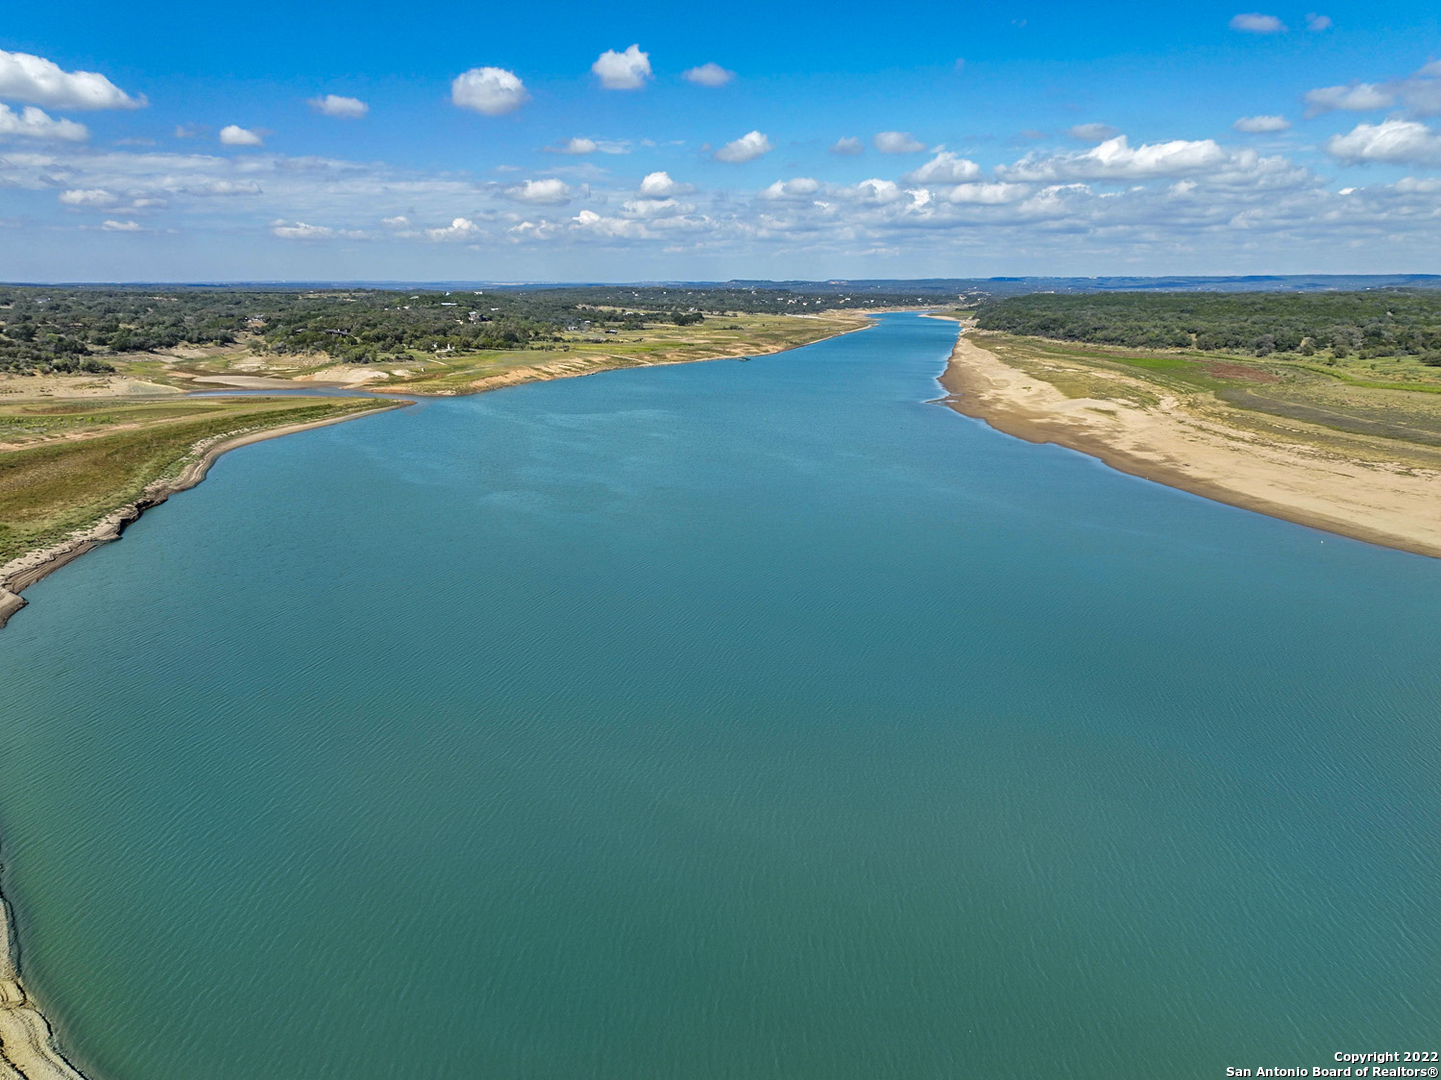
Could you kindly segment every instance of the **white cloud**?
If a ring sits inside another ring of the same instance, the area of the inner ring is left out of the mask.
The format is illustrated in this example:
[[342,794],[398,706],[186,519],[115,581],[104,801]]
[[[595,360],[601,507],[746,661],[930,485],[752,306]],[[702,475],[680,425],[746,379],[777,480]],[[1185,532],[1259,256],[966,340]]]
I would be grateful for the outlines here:
[[1016,202],[1028,195],[1031,189],[1028,185],[1007,183],[968,183],[959,185],[952,190],[947,197],[951,203],[964,204],[998,205]]
[[582,210],[573,220],[581,231],[607,238],[643,238],[648,235],[645,225],[639,221],[603,216],[591,210]]
[[910,133],[893,131],[878,132],[874,137],[873,142],[878,151],[889,154],[901,154],[919,152],[926,149],[925,144],[914,138]]
[[45,140],[79,142],[88,138],[88,131],[84,125],[65,119],[53,119],[40,109],[33,106],[26,106],[17,114],[4,104],[0,104],[0,138],[12,135]]
[[894,181],[873,178],[863,181],[847,190],[845,194],[869,203],[885,205],[895,202],[906,194]]
[[63,205],[75,207],[107,207],[112,206],[119,202],[119,198],[112,193],[103,189],[72,189],[62,192],[58,197],[58,201]]
[[973,161],[959,157],[952,152],[942,151],[923,166],[905,175],[904,180],[910,183],[921,184],[952,184],[971,180],[980,175],[981,170],[978,164]]
[[1304,96],[1308,118],[1337,110],[1356,111],[1374,111],[1391,106],[1395,100],[1395,94],[1379,84],[1354,82],[1348,85],[1341,85],[1310,90]]
[[245,146],[258,147],[263,145],[263,137],[257,132],[232,124],[221,129],[219,136],[221,144],[229,146]]
[[1259,115],[1240,118],[1233,123],[1233,129],[1242,133],[1253,134],[1276,133],[1289,130],[1291,126],[1290,122],[1280,115]]
[[562,205],[570,201],[571,189],[561,180],[556,177],[537,180],[527,180],[520,184],[507,189],[506,194],[513,199],[530,204],[551,205]]
[[715,160],[728,163],[745,163],[756,159],[771,151],[773,147],[767,136],[757,130],[753,130],[740,138],[727,143],[715,151],[712,155]]
[[639,187],[639,194],[645,198],[669,198],[675,195],[687,193],[693,189],[688,185],[679,184],[671,178],[667,171],[657,171],[648,174],[644,177]]
[[1087,123],[1071,127],[1067,132],[1071,137],[1083,142],[1098,144],[1119,134],[1119,130],[1106,123]]
[[1310,13],[1306,16],[1307,30],[1314,32],[1321,32],[1331,28],[1334,24],[1331,18],[1323,14]]
[[781,181],[776,181],[760,192],[760,198],[768,200],[782,200],[812,197],[821,190],[821,185],[817,180],[807,177],[797,177]]
[[357,98],[328,94],[322,97],[309,99],[308,104],[319,113],[330,117],[351,119],[360,118],[368,115],[369,105]]
[[0,97],[31,104],[73,109],[131,109],[144,107],[147,103],[143,95],[131,96],[122,91],[103,75],[84,71],[67,72],[51,61],[34,55],[0,50]]
[[551,146],[542,148],[547,152],[581,156],[598,152],[613,155],[630,153],[630,145],[627,141],[613,140],[598,140],[586,137],[573,137],[558,146]]
[[1353,163],[1373,161],[1403,164],[1441,164],[1441,136],[1419,122],[1393,119],[1374,125],[1361,123],[1348,134],[1332,136],[1325,145],[1326,152],[1342,162]]
[[1231,20],[1229,24],[1232,29],[1244,32],[1260,34],[1270,34],[1283,32],[1288,28],[1277,16],[1258,13],[1244,13],[1235,15]]
[[623,53],[607,49],[592,65],[592,72],[599,77],[602,86],[607,89],[618,90],[634,90],[642,88],[652,76],[649,54],[640,50],[637,44],[632,44]]
[[286,239],[311,240],[331,238],[336,235],[335,230],[329,227],[312,225],[301,222],[288,223],[283,221],[272,223],[272,232],[275,236]]
[[840,156],[858,156],[864,152],[864,146],[860,138],[854,137],[841,137],[829,149],[831,153]]
[[499,116],[515,110],[529,100],[530,96],[519,77],[509,70],[488,66],[470,69],[453,79],[451,94],[453,104],[491,116]]
[[410,219],[403,215],[398,215],[391,217],[383,218],[380,224],[386,228],[397,230],[409,229],[411,225]]
[[433,241],[440,241],[474,239],[482,233],[481,229],[473,220],[463,217],[455,217],[449,226],[425,229],[425,237]]
[[136,222],[132,220],[121,221],[117,220],[108,219],[103,222],[101,227],[103,231],[122,232],[134,232],[141,231],[141,226]]
[[656,199],[648,198],[625,201],[621,207],[628,216],[661,221],[692,212],[696,207],[692,204],[681,203],[672,198]]
[[1001,179],[1028,181],[1087,179],[1110,180],[1131,180],[1161,177],[1176,177],[1216,169],[1228,160],[1228,154],[1213,140],[1186,141],[1180,140],[1130,147],[1125,135],[1119,135],[1088,151],[1045,156],[1029,155],[1011,166],[998,167],[997,174]]
[[682,76],[688,81],[698,85],[714,88],[724,87],[735,78],[735,73],[722,67],[714,62],[708,62],[685,71]]

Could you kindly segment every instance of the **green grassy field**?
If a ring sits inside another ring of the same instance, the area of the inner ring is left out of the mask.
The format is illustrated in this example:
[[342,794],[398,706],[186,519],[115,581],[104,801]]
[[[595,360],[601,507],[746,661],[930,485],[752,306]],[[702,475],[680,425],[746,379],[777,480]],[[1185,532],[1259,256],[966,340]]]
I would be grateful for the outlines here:
[[365,399],[249,398],[199,398],[140,403],[100,399],[81,401],[7,402],[0,405],[0,563],[58,541],[139,497],[149,483],[178,474],[195,456],[194,445],[246,432],[366,412],[391,403]]

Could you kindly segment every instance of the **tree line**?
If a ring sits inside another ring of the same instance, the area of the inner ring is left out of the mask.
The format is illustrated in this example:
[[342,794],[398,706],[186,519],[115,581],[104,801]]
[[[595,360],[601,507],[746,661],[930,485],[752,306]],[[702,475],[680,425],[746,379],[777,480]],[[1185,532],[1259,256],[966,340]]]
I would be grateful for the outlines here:
[[1287,293],[1170,293],[1038,294],[989,300],[976,310],[978,328],[1064,340],[1137,348],[1223,351],[1263,356],[1279,353],[1303,357],[1413,357],[1426,364],[1441,365],[1441,293],[1434,290],[1372,290],[1356,292]]
[[183,345],[228,346],[242,343],[273,353],[320,353],[334,360],[357,363],[409,358],[409,352],[482,351],[542,347],[570,331],[638,329],[659,325],[690,325],[739,313],[811,313],[830,308],[887,306],[907,302],[907,297],[871,291],[854,296],[819,291],[734,285],[726,286],[594,286],[449,290],[222,288],[194,287],[80,287],[0,286],[0,371],[113,371],[104,356],[170,349]]

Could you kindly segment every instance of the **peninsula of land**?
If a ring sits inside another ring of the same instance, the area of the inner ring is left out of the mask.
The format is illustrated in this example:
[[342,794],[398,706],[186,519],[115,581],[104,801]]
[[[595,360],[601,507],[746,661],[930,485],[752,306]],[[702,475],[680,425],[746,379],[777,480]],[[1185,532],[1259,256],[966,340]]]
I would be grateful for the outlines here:
[[1099,458],[1111,467],[1211,499],[1344,536],[1433,557],[1441,557],[1441,398],[1430,383],[1369,385],[1277,361],[1128,350],[978,331],[965,319],[941,381],[947,406],[1014,436],[1036,443],[1053,443]]

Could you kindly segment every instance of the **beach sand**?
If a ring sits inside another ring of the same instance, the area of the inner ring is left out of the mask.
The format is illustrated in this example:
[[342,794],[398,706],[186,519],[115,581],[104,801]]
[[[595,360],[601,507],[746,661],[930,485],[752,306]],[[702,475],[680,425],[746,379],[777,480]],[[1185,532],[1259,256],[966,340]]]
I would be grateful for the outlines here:
[[[1071,398],[1046,381],[1010,366],[972,340],[963,327],[940,382],[947,393],[942,403],[1008,434],[1036,443],[1054,443],[1098,458],[1111,467],[1214,500],[1362,541],[1441,558],[1441,472],[1394,460],[1383,440],[1370,440],[1365,456],[1338,453],[1328,446],[1328,433],[1299,421],[1286,421],[1294,438],[1282,441],[1226,424],[1220,414],[1206,415],[1184,408],[1180,399],[1163,395],[1155,406],[1141,405],[1121,395],[1107,399]],[[1141,383],[1116,374],[1117,383]]]
[[0,899],[0,919],[7,947],[0,959],[0,1080],[84,1080],[83,1076],[66,1061],[56,1046],[48,1022],[26,995],[17,971],[17,951],[13,929],[13,920],[8,904]]

